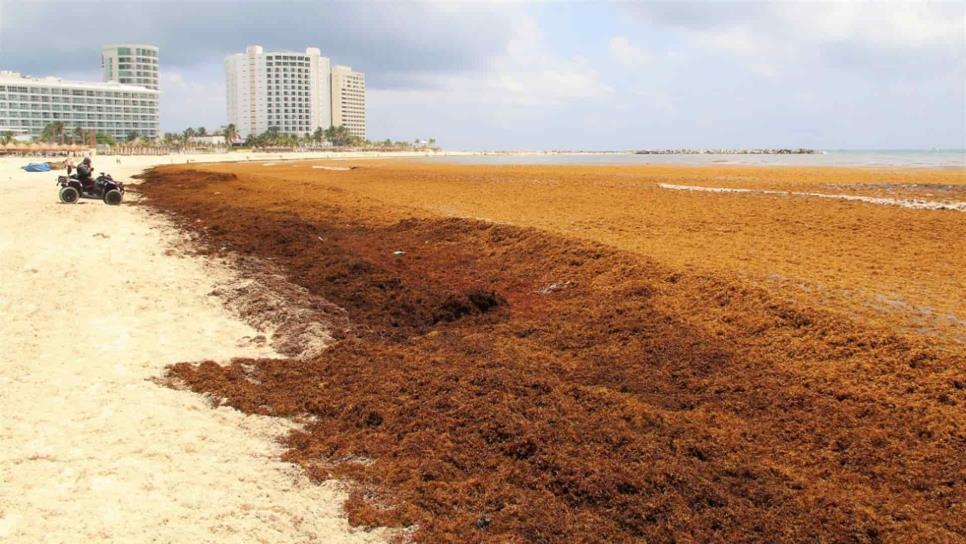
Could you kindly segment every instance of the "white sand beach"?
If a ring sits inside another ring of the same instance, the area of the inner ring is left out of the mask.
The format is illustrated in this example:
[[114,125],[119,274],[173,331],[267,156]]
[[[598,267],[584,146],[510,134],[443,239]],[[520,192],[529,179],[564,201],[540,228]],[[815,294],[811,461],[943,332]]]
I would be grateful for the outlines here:
[[[276,419],[244,415],[230,408],[212,409],[203,397],[156,384],[166,365],[180,361],[225,360],[237,356],[275,356],[270,347],[251,341],[259,333],[230,314],[210,292],[218,283],[231,280],[231,270],[169,250],[184,241],[165,221],[136,206],[111,207],[92,199],[68,206],[58,202],[54,173],[25,173],[17,167],[40,158],[3,158],[0,167],[0,414],[0,541],[14,543],[63,542],[380,542],[385,534],[350,529],[341,508],[345,496],[336,483],[312,484],[293,466],[276,460],[281,448],[275,441],[290,427]],[[193,160],[238,160],[236,155],[121,158],[119,166],[113,157],[95,157],[95,169],[107,171],[122,180],[152,164]]]

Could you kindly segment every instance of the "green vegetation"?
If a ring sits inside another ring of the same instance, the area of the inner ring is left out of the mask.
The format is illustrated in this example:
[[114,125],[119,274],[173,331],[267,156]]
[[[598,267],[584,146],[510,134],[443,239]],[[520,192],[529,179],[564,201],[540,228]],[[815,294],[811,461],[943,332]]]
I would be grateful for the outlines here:
[[[271,127],[261,134],[248,136],[241,146],[249,148],[317,148],[328,145],[338,148],[359,148],[386,151],[406,151],[435,149],[435,139],[422,140],[418,139],[412,142],[386,140],[374,142],[355,136],[345,126],[330,126],[327,130],[319,127],[313,132],[302,135],[285,134],[277,127]],[[228,147],[239,140],[238,128],[232,123],[211,134],[204,126],[188,127],[181,132],[168,132],[155,139],[147,139],[135,131],[131,131],[119,142],[112,135],[105,133],[96,133],[96,142],[103,145],[134,144],[141,146],[161,146],[184,149],[196,147],[220,147],[219,144],[205,144],[191,141],[196,137],[223,136]],[[36,140],[52,143],[84,143],[89,141],[89,131],[79,127],[68,128],[60,121],[47,124]],[[0,144],[12,141],[14,135],[9,131],[0,136]]]
[[229,146],[233,145],[238,136],[238,132],[236,126],[233,124],[229,124],[224,128],[223,132],[226,142]]
[[63,122],[58,121],[49,123],[43,129],[39,138],[41,140],[50,143],[56,143],[54,142],[62,143],[63,141],[65,127]]
[[104,144],[113,146],[118,144],[112,135],[105,133],[99,132],[95,134],[96,144]]
[[[309,147],[317,147],[322,145],[326,142],[334,147],[341,148],[349,147],[389,151],[401,151],[431,149],[435,149],[435,139],[419,140],[408,142],[387,140],[374,142],[355,136],[344,126],[331,126],[327,129],[317,128],[313,133],[300,136],[282,133],[278,127],[272,127],[258,135],[249,135],[242,145],[249,148],[270,147],[288,148]],[[237,130],[232,124],[225,128],[226,135],[229,129],[236,138]]]
[[330,126],[330,128],[325,131],[325,136],[327,140],[337,147],[352,146],[357,146],[364,143],[363,139],[360,138],[351,134],[347,128],[343,126]]

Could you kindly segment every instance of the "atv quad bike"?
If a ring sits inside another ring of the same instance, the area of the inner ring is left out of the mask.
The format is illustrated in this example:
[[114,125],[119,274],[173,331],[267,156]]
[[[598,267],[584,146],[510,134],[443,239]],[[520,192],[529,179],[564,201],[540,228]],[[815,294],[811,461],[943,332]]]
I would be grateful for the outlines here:
[[69,204],[77,202],[80,198],[99,199],[109,205],[119,205],[123,198],[124,191],[123,183],[116,181],[109,175],[102,172],[97,178],[85,183],[78,179],[76,175],[66,176],[58,176],[56,185],[60,186],[59,195],[61,202]]

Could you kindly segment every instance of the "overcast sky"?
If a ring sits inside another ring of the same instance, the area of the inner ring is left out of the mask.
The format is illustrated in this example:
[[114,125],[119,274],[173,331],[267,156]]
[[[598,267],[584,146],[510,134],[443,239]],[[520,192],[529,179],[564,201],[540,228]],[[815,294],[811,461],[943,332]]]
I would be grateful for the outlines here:
[[751,3],[747,2],[523,4],[362,2],[170,1],[125,2],[0,0],[0,68],[34,74],[98,80],[101,45],[132,40],[160,47],[163,130],[179,131],[188,125],[216,128],[226,123],[223,58],[252,44],[297,51],[315,45],[334,61],[366,73],[370,139],[433,137],[449,149],[617,149],[659,147],[966,148],[966,3]]

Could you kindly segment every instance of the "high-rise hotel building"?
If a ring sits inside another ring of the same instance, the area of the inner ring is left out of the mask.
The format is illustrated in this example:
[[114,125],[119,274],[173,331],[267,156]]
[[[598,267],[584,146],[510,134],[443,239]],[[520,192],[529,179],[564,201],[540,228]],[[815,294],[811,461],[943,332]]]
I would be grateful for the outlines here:
[[121,44],[102,47],[101,60],[103,75],[103,81],[108,82],[113,81],[118,83],[139,86],[154,90],[159,90],[159,80],[158,47],[142,44]]
[[125,139],[131,132],[147,138],[157,138],[160,132],[157,47],[142,45],[121,45],[105,48],[101,58],[105,82],[69,81],[54,77],[32,77],[9,71],[0,71],[0,132],[11,132],[17,136],[39,137],[46,125],[55,122],[63,122],[65,134],[69,134],[76,128],[109,134],[118,139]]
[[[341,105],[333,100],[333,71],[329,58],[321,56],[319,48],[308,47],[304,53],[288,52],[265,52],[261,46],[249,46],[245,51],[225,58],[227,122],[234,124],[240,136],[259,135],[273,126],[283,133],[301,135],[313,133],[318,128],[326,129],[335,124],[335,119],[344,120],[346,125],[354,134],[358,131],[348,124],[351,119],[353,126],[360,126],[358,120],[361,116],[361,135],[365,135],[364,79],[361,87],[353,84],[352,91],[357,97],[352,99],[353,113],[347,117]],[[357,96],[361,93],[362,105],[360,110]]]
[[348,66],[337,65],[332,68],[331,79],[333,126],[344,126],[355,136],[365,139],[366,135],[365,77],[363,73],[355,72]]
[[47,125],[54,122],[64,123],[64,133],[69,134],[77,128],[105,133],[122,140],[132,133],[147,138],[157,138],[160,132],[160,119],[158,109],[158,48],[150,45],[131,45],[106,46],[101,54],[101,65],[104,75],[104,82],[86,81],[69,81],[55,77],[32,77],[9,71],[0,71],[0,132],[11,132],[16,136],[39,136]]
[[327,128],[331,125],[331,111],[329,81],[330,61],[316,48],[307,48],[304,53],[284,52],[265,52],[261,46],[249,46],[245,52],[226,57],[225,64],[228,122],[234,124],[241,137],[264,132],[271,127],[276,127],[283,133],[303,135],[314,132],[318,127]]
[[47,124],[58,121],[63,123],[67,133],[77,128],[109,134],[117,139],[125,139],[131,132],[147,138],[156,138],[159,134],[158,91],[135,86],[113,83],[69,81],[52,77],[39,78],[24,76],[16,72],[0,71],[0,132],[9,131],[16,135],[35,137],[40,135]]

